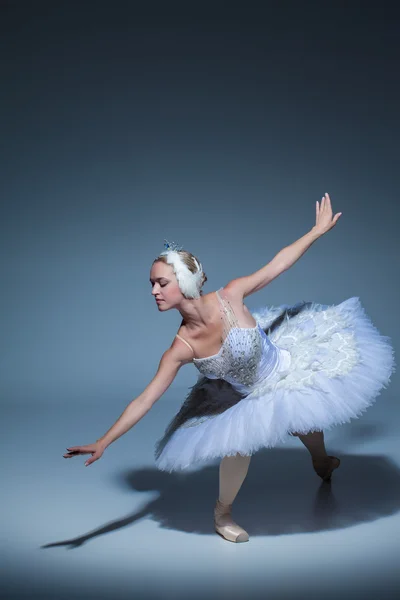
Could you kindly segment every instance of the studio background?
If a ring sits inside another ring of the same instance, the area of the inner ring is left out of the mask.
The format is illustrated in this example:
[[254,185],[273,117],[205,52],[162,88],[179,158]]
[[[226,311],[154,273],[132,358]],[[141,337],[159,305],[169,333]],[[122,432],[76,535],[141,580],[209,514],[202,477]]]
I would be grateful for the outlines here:
[[[329,192],[334,213],[343,212],[336,227],[316,242],[294,266],[261,291],[245,299],[249,309],[303,300],[334,304],[357,295],[377,328],[398,344],[399,216],[398,180],[399,134],[399,17],[392,3],[312,2],[219,3],[49,2],[7,1],[0,5],[0,96],[1,276],[1,400],[5,451],[18,465],[16,473],[6,464],[5,473],[14,483],[4,495],[20,515],[17,530],[9,523],[9,537],[16,541],[16,530],[34,546],[68,535],[62,528],[63,503],[41,508],[36,486],[42,477],[40,498],[54,494],[52,478],[62,475],[66,488],[89,494],[90,477],[100,477],[102,467],[117,470],[139,459],[153,469],[152,447],[198,375],[193,365],[186,366],[144,420],[108,450],[109,455],[81,475],[83,460],[62,461],[66,446],[93,442],[109,428],[125,407],[152,380],[163,352],[170,346],[181,321],[178,311],[158,312],[149,281],[151,262],[163,249],[164,238],[175,241],[199,257],[208,278],[203,293],[218,289],[231,279],[254,272],[315,225],[315,202]],[[379,415],[393,424],[400,422],[397,377],[364,421],[342,429],[353,453],[372,440],[357,431],[373,431]],[[7,543],[8,593],[20,585],[23,551]],[[111,514],[93,518],[93,527],[125,510],[114,497]],[[394,429],[386,435],[387,452],[397,449]],[[36,525],[22,516],[27,503],[36,512]],[[20,469],[33,487],[18,487]],[[43,536],[43,526],[51,511],[54,520]],[[45,594],[40,582],[32,593]],[[78,533],[91,528],[83,521]],[[126,530],[128,548],[133,534]]]

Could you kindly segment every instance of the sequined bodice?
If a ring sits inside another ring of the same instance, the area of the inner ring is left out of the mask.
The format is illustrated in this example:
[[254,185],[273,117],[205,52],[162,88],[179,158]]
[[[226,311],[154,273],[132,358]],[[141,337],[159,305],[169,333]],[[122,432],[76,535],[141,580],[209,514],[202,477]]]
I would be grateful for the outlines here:
[[223,327],[223,343],[218,353],[208,357],[193,359],[193,363],[201,374],[211,379],[223,379],[229,382],[240,391],[248,391],[251,387],[270,374],[276,366],[278,355],[278,351],[259,324],[254,327],[240,327],[237,318],[229,301],[223,293],[223,287],[216,292],[220,304],[221,316]]

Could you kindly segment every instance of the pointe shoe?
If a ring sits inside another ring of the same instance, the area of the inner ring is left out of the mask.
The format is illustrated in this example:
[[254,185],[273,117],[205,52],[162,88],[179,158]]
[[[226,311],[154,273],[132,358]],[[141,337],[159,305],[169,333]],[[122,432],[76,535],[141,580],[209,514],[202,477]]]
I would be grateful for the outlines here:
[[327,467],[325,462],[324,466],[316,461],[313,461],[313,466],[316,473],[320,476],[323,481],[328,482],[331,480],[331,476],[334,469],[338,468],[340,465],[340,459],[334,456],[329,456],[330,463]]
[[218,500],[214,509],[214,525],[215,531],[227,540],[238,543],[239,542],[245,542],[249,540],[249,536],[247,532],[233,521],[231,517],[231,509],[232,505],[225,505]]

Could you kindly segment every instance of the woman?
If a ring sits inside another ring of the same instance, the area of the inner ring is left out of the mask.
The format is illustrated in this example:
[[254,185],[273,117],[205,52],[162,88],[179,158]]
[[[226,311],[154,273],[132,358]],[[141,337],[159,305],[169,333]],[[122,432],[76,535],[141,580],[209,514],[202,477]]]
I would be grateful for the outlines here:
[[235,279],[215,292],[203,295],[201,289],[206,279],[202,266],[192,254],[170,245],[154,260],[150,274],[151,288],[160,312],[176,308],[184,318],[171,346],[163,354],[156,375],[142,393],[129,404],[115,424],[94,444],[68,448],[65,458],[88,453],[93,456],[84,463],[89,465],[100,458],[106,448],[138,422],[169,387],[182,365],[193,363],[200,372],[198,380],[156,447],[156,466],[162,470],[189,469],[220,457],[219,494],[214,511],[214,528],[225,540],[236,542],[248,541],[249,534],[233,521],[231,515],[232,504],[247,474],[251,455],[262,447],[271,447],[286,440],[288,434],[298,436],[309,451],[315,472],[326,482],[341,460],[326,453],[323,430],[359,416],[389,382],[391,374],[395,369],[394,354],[389,337],[381,335],[366,315],[358,298],[353,297],[335,306],[302,302],[292,306],[265,307],[251,313],[243,303],[245,297],[260,290],[295,263],[318,238],[335,226],[342,213],[333,216],[329,195],[325,194],[316,205],[316,224],[306,235],[282,250],[265,266],[250,275]]

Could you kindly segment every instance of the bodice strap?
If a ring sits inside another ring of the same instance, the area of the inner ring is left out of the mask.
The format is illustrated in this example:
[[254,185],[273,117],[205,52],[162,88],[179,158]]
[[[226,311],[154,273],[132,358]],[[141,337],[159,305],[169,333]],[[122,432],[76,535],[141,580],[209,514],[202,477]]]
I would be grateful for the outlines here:
[[193,348],[191,346],[187,341],[178,334],[176,334],[176,338],[177,337],[182,341],[192,350],[193,354],[194,354]]

